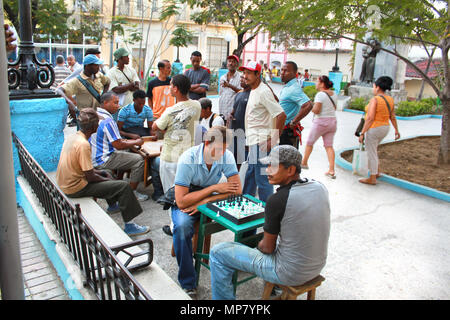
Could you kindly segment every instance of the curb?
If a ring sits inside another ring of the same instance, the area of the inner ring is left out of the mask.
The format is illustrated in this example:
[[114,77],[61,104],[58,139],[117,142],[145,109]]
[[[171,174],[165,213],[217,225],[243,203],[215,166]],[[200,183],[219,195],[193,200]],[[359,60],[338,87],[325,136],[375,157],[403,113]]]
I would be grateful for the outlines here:
[[[448,202],[450,202],[450,194],[445,192],[421,185],[387,175],[383,174],[378,180],[386,182],[399,187],[405,189],[421,194],[441,200]],[[336,158],[335,163],[342,168],[346,170],[352,171],[352,164],[341,157],[341,154],[346,151],[354,150],[360,147],[356,146],[355,147],[347,148],[336,151]],[[407,140],[419,137],[435,137],[438,135],[418,135],[398,140],[398,141]],[[396,140],[391,140],[381,143],[384,144],[393,142]]]
[[[438,115],[426,114],[425,115],[421,115],[408,117],[400,116],[396,115],[396,119],[399,120],[420,120],[430,118],[442,119],[442,115]],[[364,114],[364,112],[363,111],[345,108],[344,107],[343,111],[348,112],[360,114]]]

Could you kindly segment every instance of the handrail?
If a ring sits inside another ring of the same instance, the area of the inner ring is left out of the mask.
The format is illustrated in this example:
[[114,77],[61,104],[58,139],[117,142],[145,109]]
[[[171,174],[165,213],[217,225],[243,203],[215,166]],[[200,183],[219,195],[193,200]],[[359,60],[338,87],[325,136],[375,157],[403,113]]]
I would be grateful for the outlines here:
[[[27,180],[39,201],[61,237],[62,241],[67,247],[73,258],[85,275],[87,284],[92,288],[100,300],[152,300],[150,296],[134,277],[123,263],[115,256],[119,252],[124,251],[129,247],[147,243],[150,249],[144,252],[149,255],[148,261],[133,268],[148,266],[152,261],[153,244],[151,240],[147,239],[130,242],[119,247],[110,248],[101,238],[83,217],[79,204],[73,205],[69,199],[49,177],[27,150],[17,136],[12,132],[13,141],[18,152],[21,168],[20,174]],[[133,256],[125,263],[128,265]]]

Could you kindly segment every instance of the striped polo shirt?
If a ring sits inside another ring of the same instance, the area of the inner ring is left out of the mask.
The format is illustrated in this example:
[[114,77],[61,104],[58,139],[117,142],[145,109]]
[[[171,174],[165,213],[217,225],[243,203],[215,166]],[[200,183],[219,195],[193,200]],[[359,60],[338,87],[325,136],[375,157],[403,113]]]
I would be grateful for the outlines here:
[[94,167],[100,166],[106,162],[109,158],[109,156],[116,150],[111,143],[122,138],[119,132],[118,127],[112,116],[109,112],[102,108],[98,107],[97,112],[100,119],[98,128],[96,133],[95,133],[90,137],[89,141],[91,145],[92,153],[92,160]]

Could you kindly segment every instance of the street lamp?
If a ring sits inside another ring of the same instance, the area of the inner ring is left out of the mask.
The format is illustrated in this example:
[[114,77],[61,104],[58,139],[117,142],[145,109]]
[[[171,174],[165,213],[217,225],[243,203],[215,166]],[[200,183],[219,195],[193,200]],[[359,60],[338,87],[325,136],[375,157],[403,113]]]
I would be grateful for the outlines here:
[[339,72],[338,62],[338,58],[339,48],[336,48],[336,51],[335,64],[332,68],[332,72]]
[[16,61],[8,64],[8,79],[9,95],[11,100],[29,98],[51,98],[56,97],[55,93],[50,88],[55,79],[55,75],[52,65],[48,63],[41,63],[37,58],[34,49],[35,47],[32,38],[31,7],[30,0],[19,0],[19,6],[20,28],[19,32],[20,38],[18,57]]
[[222,68],[225,69],[227,68],[227,64],[226,60],[229,55],[230,47],[230,43],[233,38],[233,35],[229,34],[231,33],[227,33],[224,35],[224,39],[227,43],[227,51],[226,55],[225,60],[222,65]]

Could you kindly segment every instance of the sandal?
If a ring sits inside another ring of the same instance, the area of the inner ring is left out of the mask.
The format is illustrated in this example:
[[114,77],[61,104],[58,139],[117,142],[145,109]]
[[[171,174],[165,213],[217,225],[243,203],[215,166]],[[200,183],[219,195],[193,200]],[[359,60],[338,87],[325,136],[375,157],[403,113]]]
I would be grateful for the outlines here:
[[335,173],[331,174],[330,172],[326,172],[325,175],[326,176],[331,178],[332,179],[336,179],[336,177]]
[[304,169],[308,170],[310,168],[308,167],[310,166],[301,164],[301,168]]
[[376,185],[376,181],[375,183],[369,181],[369,179],[359,179],[358,181],[361,183],[371,185]]

